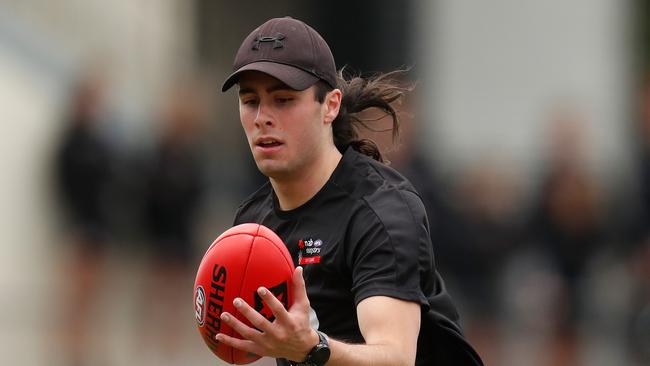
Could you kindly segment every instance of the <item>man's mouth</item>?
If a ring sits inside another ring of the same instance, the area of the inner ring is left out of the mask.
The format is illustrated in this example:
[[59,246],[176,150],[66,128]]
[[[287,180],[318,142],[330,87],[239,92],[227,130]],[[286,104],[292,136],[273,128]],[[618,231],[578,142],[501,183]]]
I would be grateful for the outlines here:
[[256,145],[265,148],[275,147],[283,144],[279,141],[273,138],[265,138],[258,140]]
[[277,138],[272,137],[268,136],[270,137],[262,137],[255,140],[255,147],[262,149],[262,151],[270,152],[275,151],[275,148],[277,148],[283,145],[282,141],[275,139]]

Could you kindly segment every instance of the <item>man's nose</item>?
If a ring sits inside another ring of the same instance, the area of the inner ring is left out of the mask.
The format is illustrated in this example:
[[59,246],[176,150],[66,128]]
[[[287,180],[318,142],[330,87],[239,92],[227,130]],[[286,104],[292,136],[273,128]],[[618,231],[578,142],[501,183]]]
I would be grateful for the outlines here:
[[271,114],[269,112],[269,107],[260,102],[258,105],[256,116],[254,121],[257,128],[262,127],[262,125],[269,126],[273,126],[273,118]]

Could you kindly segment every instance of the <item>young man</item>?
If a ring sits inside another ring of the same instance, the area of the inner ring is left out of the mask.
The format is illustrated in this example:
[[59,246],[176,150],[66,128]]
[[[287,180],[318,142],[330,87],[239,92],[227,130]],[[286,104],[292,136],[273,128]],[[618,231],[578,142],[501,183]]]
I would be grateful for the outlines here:
[[271,228],[283,239],[297,266],[293,278],[294,304],[287,311],[268,289],[260,288],[258,293],[275,314],[272,323],[239,298],[234,301],[235,306],[255,327],[248,327],[226,312],[221,318],[244,338],[240,339],[217,334],[218,341],[255,354],[277,358],[277,365],[387,365],[482,365],[480,358],[464,339],[457,323],[458,316],[435,269],[425,209],[417,193],[405,178],[381,162],[381,155],[372,141],[357,139],[356,125],[363,122],[357,113],[374,106],[393,116],[393,127],[397,129],[397,116],[391,104],[408,90],[392,80],[390,74],[367,80],[356,78],[345,80],[337,74],[333,57],[328,45],[317,32],[302,22],[288,17],[271,19],[253,31],[243,42],[235,58],[234,71],[223,84],[223,92],[238,83],[240,118],[257,166],[270,180],[241,205],[234,223],[255,222]]

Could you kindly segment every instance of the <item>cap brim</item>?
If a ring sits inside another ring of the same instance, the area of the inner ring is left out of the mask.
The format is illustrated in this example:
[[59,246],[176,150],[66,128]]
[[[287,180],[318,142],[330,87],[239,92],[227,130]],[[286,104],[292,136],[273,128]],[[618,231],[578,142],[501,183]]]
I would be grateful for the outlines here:
[[259,61],[242,66],[230,75],[223,84],[222,88],[222,92],[226,91],[239,81],[239,78],[242,72],[249,71],[258,71],[269,75],[281,81],[294,90],[304,90],[316,83],[319,79],[318,77],[299,68],[293,66],[277,63],[265,61]]

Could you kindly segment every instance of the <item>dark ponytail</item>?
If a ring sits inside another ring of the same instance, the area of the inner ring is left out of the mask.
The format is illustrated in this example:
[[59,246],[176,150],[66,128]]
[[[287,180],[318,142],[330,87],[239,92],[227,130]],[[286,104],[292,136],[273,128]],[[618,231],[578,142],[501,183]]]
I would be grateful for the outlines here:
[[[369,123],[379,119],[364,119],[360,113],[371,108],[376,108],[392,118],[392,136],[394,141],[399,134],[399,116],[393,104],[401,99],[405,94],[413,89],[412,85],[407,84],[400,80],[404,78],[406,71],[398,70],[386,73],[365,78],[358,76],[345,77],[342,70],[338,75],[337,86],[341,91],[343,96],[339,113],[332,126],[335,146],[342,153],[349,147],[378,161],[384,161],[376,143],[369,139],[359,139],[359,126],[373,130]],[[316,98],[320,103],[324,102],[325,96],[332,88],[323,81],[317,83]]]

